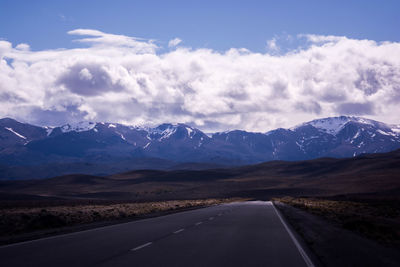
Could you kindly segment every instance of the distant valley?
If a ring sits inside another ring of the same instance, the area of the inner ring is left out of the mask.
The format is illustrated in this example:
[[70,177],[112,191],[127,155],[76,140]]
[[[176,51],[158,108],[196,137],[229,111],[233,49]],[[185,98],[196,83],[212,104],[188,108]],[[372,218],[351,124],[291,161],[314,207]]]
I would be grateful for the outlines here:
[[400,195],[400,149],[389,153],[367,154],[353,158],[337,159],[325,158],[303,161],[292,162],[284,161],[274,161],[253,165],[219,169],[197,170],[172,170],[168,171],[154,170],[137,170],[106,176],[100,176],[76,174],[60,176],[48,179],[5,181],[0,181],[0,197],[3,201],[10,200],[50,200],[69,201],[73,200],[98,201],[108,200],[125,201],[158,201],[182,199],[194,199],[239,197],[269,200],[271,197],[288,196],[340,196],[378,198],[380,197],[398,199]]

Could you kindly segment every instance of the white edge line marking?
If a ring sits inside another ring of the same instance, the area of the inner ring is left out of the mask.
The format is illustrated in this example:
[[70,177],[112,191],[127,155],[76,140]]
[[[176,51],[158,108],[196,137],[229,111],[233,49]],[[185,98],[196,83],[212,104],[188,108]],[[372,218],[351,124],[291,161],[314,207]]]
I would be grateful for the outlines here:
[[275,207],[274,203],[272,201],[272,206],[279,218],[281,222],[284,226],[289,235],[296,246],[299,252],[303,258],[305,262],[308,267],[315,267],[314,265],[306,253],[303,249],[300,244],[297,240],[292,232],[285,222],[280,214]]
[[184,231],[183,227],[182,229],[180,229],[176,231],[172,232],[175,234],[177,234],[183,231]]
[[202,222],[198,222],[194,225],[197,226],[201,224],[202,224]]
[[131,250],[131,251],[135,251],[143,248],[148,246],[152,244],[152,242],[147,242],[149,243],[146,243],[140,246],[136,247],[132,249]]

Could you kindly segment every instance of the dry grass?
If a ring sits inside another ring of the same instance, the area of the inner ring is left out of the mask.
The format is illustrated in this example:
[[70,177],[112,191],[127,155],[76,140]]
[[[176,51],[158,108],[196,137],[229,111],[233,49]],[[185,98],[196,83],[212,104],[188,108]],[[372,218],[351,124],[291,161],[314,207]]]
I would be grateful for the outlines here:
[[349,230],[357,232],[371,239],[384,243],[396,246],[400,246],[400,203],[396,201],[378,201],[374,200],[352,201],[331,200],[327,199],[307,198],[301,198],[285,197],[283,198],[275,198],[274,200],[305,210],[316,215],[322,216],[330,221],[334,222]]
[[8,236],[40,230],[91,223],[100,221],[115,220],[156,213],[184,209],[194,207],[215,205],[227,202],[231,202],[238,199],[203,199],[199,200],[179,200],[156,202],[132,203],[98,204],[68,205],[40,207],[9,207],[0,209],[0,236]]

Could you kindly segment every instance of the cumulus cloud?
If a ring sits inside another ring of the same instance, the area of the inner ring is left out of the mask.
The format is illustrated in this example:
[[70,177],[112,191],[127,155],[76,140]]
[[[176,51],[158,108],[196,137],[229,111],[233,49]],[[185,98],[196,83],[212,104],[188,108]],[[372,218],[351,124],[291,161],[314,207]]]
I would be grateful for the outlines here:
[[22,43],[20,45],[19,43],[16,47],[16,49],[20,50],[24,50],[25,51],[30,50],[30,46],[28,44]]
[[[84,48],[31,51],[28,46],[15,46],[6,41],[0,41],[0,117],[7,116],[33,123],[54,125],[81,120],[108,121],[130,124],[157,124],[165,122],[181,122],[190,124],[207,131],[242,129],[262,132],[279,127],[290,127],[299,123],[319,117],[342,115],[360,115],[390,123],[399,123],[400,105],[400,43],[388,42],[379,43],[369,40],[356,40],[344,37],[308,35],[303,35],[296,38],[306,38],[308,46],[279,55],[257,53],[241,48],[220,52],[210,49],[191,49],[180,46],[169,52],[158,53],[158,47],[155,41],[120,35],[111,34],[89,29],[77,29],[67,33],[78,36],[77,42],[87,44]],[[177,45],[177,40],[171,43]]]
[[124,89],[124,87],[117,80],[113,80],[112,76],[110,76],[109,72],[106,66],[103,66],[95,64],[77,64],[72,66],[65,71],[65,73],[60,76],[56,84],[64,85],[65,88],[74,93],[78,95],[85,96],[95,96],[103,94],[106,92],[118,92]]
[[171,47],[175,47],[182,42],[182,40],[178,38],[175,38],[173,39],[168,42],[168,47],[173,48]]

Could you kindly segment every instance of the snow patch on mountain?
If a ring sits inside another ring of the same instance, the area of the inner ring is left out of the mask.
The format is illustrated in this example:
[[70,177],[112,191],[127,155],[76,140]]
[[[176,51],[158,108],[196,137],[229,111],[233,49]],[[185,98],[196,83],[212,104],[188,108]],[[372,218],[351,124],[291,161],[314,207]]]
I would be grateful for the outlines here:
[[167,129],[163,131],[159,134],[161,134],[161,136],[158,140],[160,141],[164,139],[167,139],[176,132],[177,129],[175,128],[167,128]]
[[159,141],[161,141],[170,137],[177,131],[178,125],[176,124],[162,124],[156,128],[152,128],[148,129],[149,134],[148,137],[149,140],[153,140],[153,138]]
[[354,135],[352,139],[354,140],[355,139],[360,136],[360,131],[359,129],[355,135]]
[[67,124],[60,127],[61,131],[64,133],[75,131],[76,132],[82,132],[92,130],[96,125],[97,124],[93,122],[89,122],[83,121],[75,124]]
[[187,131],[189,137],[192,138],[193,138],[192,133],[194,133],[194,130],[189,127],[185,127]]
[[49,137],[52,132],[54,128],[54,127],[47,126],[43,127],[46,129],[47,137],[48,135]]
[[126,141],[126,139],[124,135],[118,132],[115,132],[120,135],[121,139],[124,139],[122,140]]
[[335,118],[329,118],[311,121],[309,124],[318,129],[330,134],[335,135],[342,130],[345,125],[350,121],[352,121],[347,117],[339,117]]
[[4,128],[13,133],[17,136],[21,138],[26,140],[27,138],[24,136],[15,131],[11,128],[6,127]]
[[400,135],[400,125],[390,125],[390,127],[392,131],[393,132],[397,134],[398,135]]
[[303,126],[311,125],[321,131],[332,135],[336,135],[344,128],[347,123],[352,122],[357,122],[359,123],[371,125],[377,127],[387,127],[387,125],[371,120],[363,118],[358,117],[346,116],[341,116],[339,117],[334,117],[319,119],[304,123],[294,127],[290,129],[295,131],[295,130]]
[[383,135],[390,136],[397,136],[398,134],[394,132],[390,131],[383,131],[379,129],[378,128],[377,132]]

